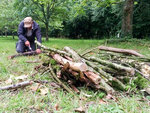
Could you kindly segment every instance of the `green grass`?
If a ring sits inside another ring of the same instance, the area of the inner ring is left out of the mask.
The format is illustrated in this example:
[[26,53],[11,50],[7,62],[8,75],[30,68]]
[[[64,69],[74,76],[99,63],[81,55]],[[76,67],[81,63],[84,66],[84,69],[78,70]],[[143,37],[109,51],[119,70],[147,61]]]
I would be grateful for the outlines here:
[[[17,91],[0,91],[0,113],[3,112],[13,113],[36,112],[42,112],[42,111],[46,113],[48,112],[61,113],[70,113],[74,112],[75,109],[81,106],[86,108],[87,113],[102,113],[104,112],[109,113],[107,112],[116,113],[149,113],[150,111],[149,105],[148,105],[147,101],[138,101],[142,99],[142,95],[133,95],[130,97],[124,96],[116,97],[119,99],[116,102],[112,100],[107,100],[107,104],[100,104],[100,100],[104,95],[104,93],[100,91],[96,92],[87,88],[80,88],[81,90],[81,94],[77,97],[79,98],[72,97],[72,96],[61,89],[56,89],[48,84],[42,87],[46,87],[50,89],[47,95],[41,95],[40,92],[34,92],[30,89],[31,85],[25,88],[16,90]],[[23,57],[19,57],[12,60],[7,59],[9,58],[7,57],[16,53],[15,48],[15,44],[17,41],[17,36],[15,40],[14,39],[13,41],[11,37],[6,38],[4,37],[0,37],[0,86],[4,86],[6,85],[5,81],[9,79],[11,76],[15,77],[23,75],[31,75],[35,72],[34,67],[39,64],[37,63],[33,64],[35,63],[30,64],[25,62],[28,61],[40,60],[38,56]],[[81,53],[85,52],[88,48],[89,49],[93,48],[99,45],[106,45],[105,40],[78,40],[60,39],[56,39],[50,38],[49,42],[43,41],[43,44],[47,46],[61,49],[65,46],[68,46],[73,48],[77,51]],[[141,46],[134,41],[133,42],[131,41],[132,42],[108,43],[107,46],[110,46],[129,49],[134,49],[147,56],[150,56],[150,51],[148,46]],[[37,74],[34,79],[49,80],[51,80],[51,76],[47,74],[43,75]],[[92,97],[85,97],[84,94],[85,93],[89,95],[92,95]],[[57,105],[59,106],[58,111],[56,111],[55,106]],[[29,77],[28,79],[32,79],[34,78]],[[144,42],[147,43],[147,41]]]

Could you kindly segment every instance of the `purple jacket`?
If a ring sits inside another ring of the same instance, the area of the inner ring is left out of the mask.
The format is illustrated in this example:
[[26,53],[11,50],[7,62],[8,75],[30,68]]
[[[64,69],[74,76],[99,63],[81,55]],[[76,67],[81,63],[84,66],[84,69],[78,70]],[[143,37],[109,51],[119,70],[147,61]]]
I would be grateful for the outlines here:
[[42,41],[41,40],[41,33],[39,25],[34,21],[33,22],[32,36],[31,37],[27,37],[26,34],[27,34],[27,30],[28,29],[24,28],[24,22],[23,21],[19,24],[18,31],[18,35],[19,39],[25,42],[28,40],[30,42],[34,42],[35,40],[35,36],[37,38],[37,42],[38,40],[41,44]]

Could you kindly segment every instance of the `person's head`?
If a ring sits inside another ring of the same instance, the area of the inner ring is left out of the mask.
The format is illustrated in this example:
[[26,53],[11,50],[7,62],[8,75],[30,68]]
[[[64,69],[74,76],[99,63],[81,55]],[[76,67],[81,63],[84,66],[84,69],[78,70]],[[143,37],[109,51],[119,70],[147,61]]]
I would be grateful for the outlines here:
[[32,27],[33,21],[31,17],[28,17],[24,18],[24,27],[28,29],[32,29]]

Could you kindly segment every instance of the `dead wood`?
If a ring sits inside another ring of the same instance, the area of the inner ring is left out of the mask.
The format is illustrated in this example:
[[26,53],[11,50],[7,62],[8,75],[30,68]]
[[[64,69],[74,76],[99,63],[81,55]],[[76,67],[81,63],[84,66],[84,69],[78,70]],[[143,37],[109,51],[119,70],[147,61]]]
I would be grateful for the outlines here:
[[58,79],[51,66],[50,64],[49,66],[50,72],[51,74],[54,78],[59,84],[60,85],[65,89],[67,90],[65,91],[67,91],[71,94],[75,96],[76,96],[73,91],[69,88],[62,82]]
[[88,61],[86,61],[88,65],[98,72],[103,76],[109,80],[107,81],[114,81],[118,83],[122,88],[123,89],[125,89],[126,86],[119,80],[116,78],[111,76],[111,74],[107,73],[104,71],[99,67]]
[[90,71],[87,71],[83,73],[95,84],[99,84],[101,80],[100,76]]
[[11,85],[2,87],[0,87],[0,90],[6,90],[15,89],[23,87],[30,85],[32,85],[33,81],[26,81],[24,82],[23,82],[16,84]]
[[81,58],[80,58],[79,54],[76,53],[78,52],[76,52],[72,49],[68,47],[64,47],[64,49],[67,53],[71,54],[74,61],[75,62],[82,62]]
[[85,63],[78,63],[70,61],[64,58],[58,54],[54,54],[53,57],[57,62],[63,65],[66,65],[64,64],[69,63],[70,68],[75,71],[79,71],[77,72],[82,71],[86,71],[88,67],[87,66]]
[[144,57],[145,56],[133,50],[126,49],[122,49],[110,47],[104,46],[100,46],[97,48],[101,49],[99,50],[110,51],[118,53],[122,53],[126,54],[133,55],[140,57]]
[[57,53],[63,55],[70,56],[72,56],[64,51],[59,50],[54,48],[47,47],[43,45],[39,42],[35,40],[35,43],[39,46],[45,50],[51,51],[52,52]]
[[[90,50],[86,52],[81,55],[79,54],[71,48],[69,47],[64,47],[64,51],[52,48],[49,48],[40,44],[39,42],[36,42],[39,46],[50,53],[46,54],[57,62],[57,64],[51,64],[51,61],[49,65],[43,65],[56,81],[66,90],[70,93],[74,95],[75,95],[74,92],[79,93],[79,91],[77,88],[78,86],[83,85],[99,90],[99,89],[103,90],[109,94],[110,93],[114,93],[117,86],[120,86],[117,88],[125,90],[126,88],[126,84],[122,78],[123,77],[118,77],[121,76],[131,78],[137,77],[136,73],[137,75],[137,69],[140,69],[140,65],[142,61],[150,62],[149,61],[149,59],[140,54],[133,50],[128,50],[124,49],[114,48],[104,46],[100,46]],[[95,54],[91,54],[89,55],[90,57],[84,56],[85,55],[90,52],[91,52],[96,49],[105,50],[100,52],[101,53],[97,55]],[[121,60],[124,59],[130,60],[129,62],[123,61]],[[124,54],[135,55],[133,56],[127,56]],[[139,63],[135,62],[139,59],[140,59]],[[141,76],[143,74],[138,72]],[[129,65],[125,65],[126,62]],[[129,76],[127,75],[133,75],[131,76],[127,77]],[[91,57],[92,56],[96,56],[95,57]],[[104,51],[109,51],[107,52]],[[65,81],[66,83],[63,82]],[[72,81],[70,82],[67,81]]]
[[111,67],[118,70],[123,70],[131,74],[132,75],[136,74],[135,73],[135,70],[133,68],[127,67],[114,63],[104,60],[103,60],[99,58],[91,57],[87,59],[89,60],[93,60],[91,61],[99,62],[101,64],[108,65],[106,66]]
[[37,51],[32,51],[28,52],[20,53],[7,57],[10,59],[11,59],[21,56],[25,56],[38,55],[36,52]]

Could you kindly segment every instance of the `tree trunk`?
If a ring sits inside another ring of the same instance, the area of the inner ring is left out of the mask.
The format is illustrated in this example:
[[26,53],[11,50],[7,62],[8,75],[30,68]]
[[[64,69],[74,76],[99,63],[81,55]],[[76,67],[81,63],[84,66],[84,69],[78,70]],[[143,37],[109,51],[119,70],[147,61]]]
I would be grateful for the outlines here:
[[123,8],[123,14],[122,23],[121,36],[124,37],[128,36],[132,37],[132,26],[133,16],[133,12],[134,0],[126,0]]
[[5,37],[7,37],[7,30],[5,30]]
[[14,34],[13,32],[12,34],[12,38],[15,39]]
[[46,28],[46,40],[47,42],[49,38],[48,35],[48,25],[49,27],[48,23],[45,24]]

